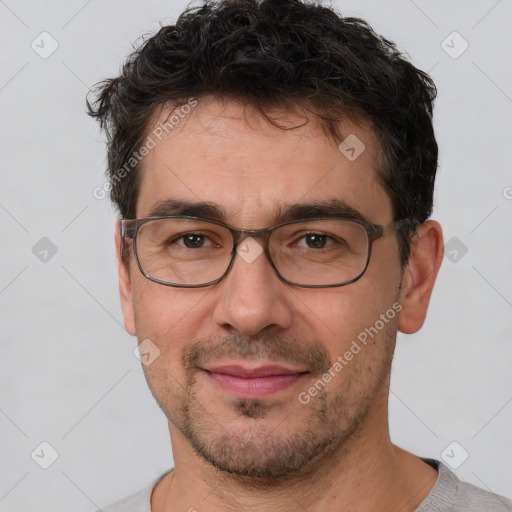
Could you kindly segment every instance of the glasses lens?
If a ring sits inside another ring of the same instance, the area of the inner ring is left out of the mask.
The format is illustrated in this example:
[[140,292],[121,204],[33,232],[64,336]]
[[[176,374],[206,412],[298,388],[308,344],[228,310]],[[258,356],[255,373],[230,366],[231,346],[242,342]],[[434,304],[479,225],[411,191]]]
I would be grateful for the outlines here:
[[209,283],[221,277],[229,265],[233,243],[230,231],[222,226],[207,221],[187,219],[158,219],[143,224],[139,229],[137,236],[137,255],[141,266],[145,273],[155,279],[168,283],[189,285]]
[[282,226],[273,232],[270,241],[270,252],[275,265],[281,275],[287,280],[300,285],[329,285],[347,282],[359,277],[366,267],[368,256],[368,237],[363,226],[355,222],[339,219],[331,220],[317,220],[294,223]]

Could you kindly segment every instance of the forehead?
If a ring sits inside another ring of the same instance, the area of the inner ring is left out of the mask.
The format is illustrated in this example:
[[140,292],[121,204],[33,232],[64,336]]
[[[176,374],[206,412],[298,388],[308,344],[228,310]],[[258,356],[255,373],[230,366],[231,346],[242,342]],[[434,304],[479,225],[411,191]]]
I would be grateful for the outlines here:
[[137,205],[137,217],[149,216],[158,205],[173,200],[217,205],[222,213],[223,221],[249,229],[270,226],[285,206],[330,201],[342,201],[350,208],[359,212],[371,222],[388,222],[391,218],[391,204],[388,196],[377,178],[377,146],[374,134],[368,125],[347,120],[341,121],[340,132],[344,141],[340,149],[339,142],[327,136],[316,116],[282,109],[266,111],[281,127],[274,126],[254,109],[234,101],[223,101],[209,97],[197,100],[197,104],[190,108],[177,109],[174,113],[167,107],[156,114],[148,125],[147,137],[153,147],[144,158],[141,167],[141,177]]

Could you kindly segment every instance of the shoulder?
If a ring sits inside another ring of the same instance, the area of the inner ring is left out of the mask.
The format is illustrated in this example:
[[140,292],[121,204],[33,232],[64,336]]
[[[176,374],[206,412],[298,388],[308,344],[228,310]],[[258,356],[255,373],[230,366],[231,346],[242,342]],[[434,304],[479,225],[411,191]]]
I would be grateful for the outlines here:
[[148,486],[112,504],[97,511],[98,512],[151,512],[151,498],[153,490],[158,483],[168,474],[173,471],[171,469],[156,479]]
[[415,512],[512,512],[512,501],[468,483],[460,481],[456,474],[438,460],[422,459],[437,469],[439,474],[438,480],[433,488],[421,505],[417,508]]
[[512,512],[512,501],[468,483],[459,481],[459,483],[455,511],[473,512]]
[[106,507],[96,512],[151,512],[151,495],[153,486],[145,488]]

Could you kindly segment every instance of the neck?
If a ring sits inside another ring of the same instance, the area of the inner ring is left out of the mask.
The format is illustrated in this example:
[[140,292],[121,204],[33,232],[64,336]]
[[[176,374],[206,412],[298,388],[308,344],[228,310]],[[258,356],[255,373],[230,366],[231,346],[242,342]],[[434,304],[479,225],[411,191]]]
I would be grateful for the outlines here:
[[176,510],[204,512],[262,512],[272,510],[283,512],[296,512],[298,508],[314,512],[329,510],[368,512],[378,510],[399,510],[403,512],[414,511],[434,486],[438,475],[434,469],[415,456],[393,445],[390,439],[387,421],[387,400],[376,401],[365,420],[356,433],[335,451],[323,458],[319,457],[305,470],[291,475],[288,479],[269,485],[238,477],[217,469],[205,461],[193,451],[188,442],[171,423],[170,429],[175,465],[174,471],[168,475],[155,487],[152,500],[152,512],[170,512]]

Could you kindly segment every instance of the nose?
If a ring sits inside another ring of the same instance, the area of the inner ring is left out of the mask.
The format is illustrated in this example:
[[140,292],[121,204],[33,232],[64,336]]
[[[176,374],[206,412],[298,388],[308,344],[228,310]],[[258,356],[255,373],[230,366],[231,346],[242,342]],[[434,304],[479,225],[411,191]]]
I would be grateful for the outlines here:
[[281,280],[265,256],[261,244],[252,238],[246,238],[239,245],[231,268],[227,275],[217,285],[220,297],[214,311],[214,320],[216,324],[231,331],[235,330],[247,336],[253,336],[268,328],[285,329],[291,325],[292,315],[288,286],[285,282]]

